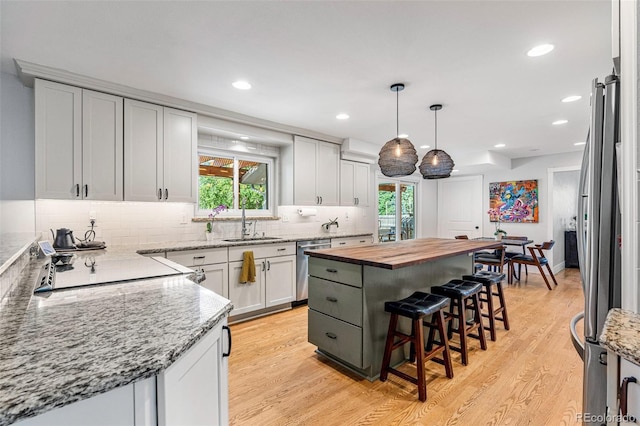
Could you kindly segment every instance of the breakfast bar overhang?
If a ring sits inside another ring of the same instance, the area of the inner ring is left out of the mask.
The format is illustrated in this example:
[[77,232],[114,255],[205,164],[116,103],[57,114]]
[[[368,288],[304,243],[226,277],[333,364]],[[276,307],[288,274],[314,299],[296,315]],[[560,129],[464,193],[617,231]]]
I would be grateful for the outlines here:
[[[352,371],[372,381],[378,378],[382,361],[389,316],[384,310],[384,302],[405,298],[416,291],[428,292],[431,286],[440,285],[474,271],[473,252],[501,246],[500,241],[461,240],[427,238],[366,246],[325,249],[305,252],[309,255],[309,291],[308,340],[318,347],[317,352]],[[396,364],[404,362],[399,350],[391,362]]]

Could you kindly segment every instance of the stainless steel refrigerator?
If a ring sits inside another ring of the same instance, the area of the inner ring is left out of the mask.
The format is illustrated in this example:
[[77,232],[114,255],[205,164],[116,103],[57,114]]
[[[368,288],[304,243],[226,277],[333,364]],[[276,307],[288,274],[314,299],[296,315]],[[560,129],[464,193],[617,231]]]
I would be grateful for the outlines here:
[[[619,79],[612,74],[602,83],[595,79],[592,84],[591,101],[591,121],[581,169],[577,221],[577,234],[580,270],[585,296],[585,309],[571,321],[571,333],[574,345],[584,360],[584,383],[582,412],[597,415],[615,414],[616,407],[607,407],[606,384],[607,380],[606,349],[599,345],[599,339],[607,313],[612,307],[620,307],[621,291],[621,260],[619,243],[620,229],[620,218],[618,174],[619,126]],[[576,331],[576,323],[584,316],[584,340],[579,338]]]

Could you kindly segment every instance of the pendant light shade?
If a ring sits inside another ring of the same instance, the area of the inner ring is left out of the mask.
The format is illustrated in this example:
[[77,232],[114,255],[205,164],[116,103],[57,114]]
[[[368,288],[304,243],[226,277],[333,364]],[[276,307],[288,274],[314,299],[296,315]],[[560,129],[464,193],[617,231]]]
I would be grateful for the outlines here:
[[[378,164],[383,174],[388,177],[403,176],[410,175],[415,172],[418,159],[417,153],[412,143],[408,139],[397,137],[389,141],[383,146],[379,154]],[[398,101],[399,97],[398,92],[404,90],[404,84],[396,83],[391,86],[390,90],[396,93],[397,100],[396,117],[396,135],[399,135]]]
[[423,158],[419,167],[420,172],[424,179],[434,179],[449,178],[455,164],[454,163],[450,156],[445,151],[437,149],[437,111],[442,109],[442,105],[438,104],[430,105],[430,109],[435,113],[435,149],[428,152]]

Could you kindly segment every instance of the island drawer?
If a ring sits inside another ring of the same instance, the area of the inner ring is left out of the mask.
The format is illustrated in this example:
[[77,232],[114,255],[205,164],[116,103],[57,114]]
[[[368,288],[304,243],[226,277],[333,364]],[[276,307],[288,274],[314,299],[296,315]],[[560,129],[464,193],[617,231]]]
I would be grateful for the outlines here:
[[362,289],[314,277],[309,277],[309,289],[308,306],[312,309],[358,326],[362,326]]
[[308,341],[316,346],[320,349],[358,368],[363,368],[362,361],[362,329],[350,324],[313,310],[309,308],[308,315]]
[[335,261],[331,260],[314,257],[309,257],[309,275],[332,281],[346,284],[357,287],[362,287],[362,269],[361,265]]
[[219,263],[226,263],[228,260],[227,247],[219,248],[195,250],[179,251],[167,252],[167,259],[171,260],[184,266],[196,266]]
[[246,245],[240,246],[229,247],[229,261],[243,261],[243,253],[246,251],[253,251],[254,255],[254,259],[291,255],[296,255],[296,247],[295,243],[287,243],[285,244],[281,243],[279,244]]

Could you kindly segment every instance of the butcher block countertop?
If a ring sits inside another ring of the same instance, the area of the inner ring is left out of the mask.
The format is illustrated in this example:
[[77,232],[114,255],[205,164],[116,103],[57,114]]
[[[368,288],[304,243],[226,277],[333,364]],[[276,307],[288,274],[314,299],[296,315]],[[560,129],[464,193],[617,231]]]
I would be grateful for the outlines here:
[[424,263],[443,258],[472,252],[485,249],[497,248],[502,244],[498,241],[451,239],[425,238],[423,239],[408,240],[392,243],[386,243],[363,246],[335,248],[309,251],[304,252],[312,257],[383,268],[388,269],[396,269]]

